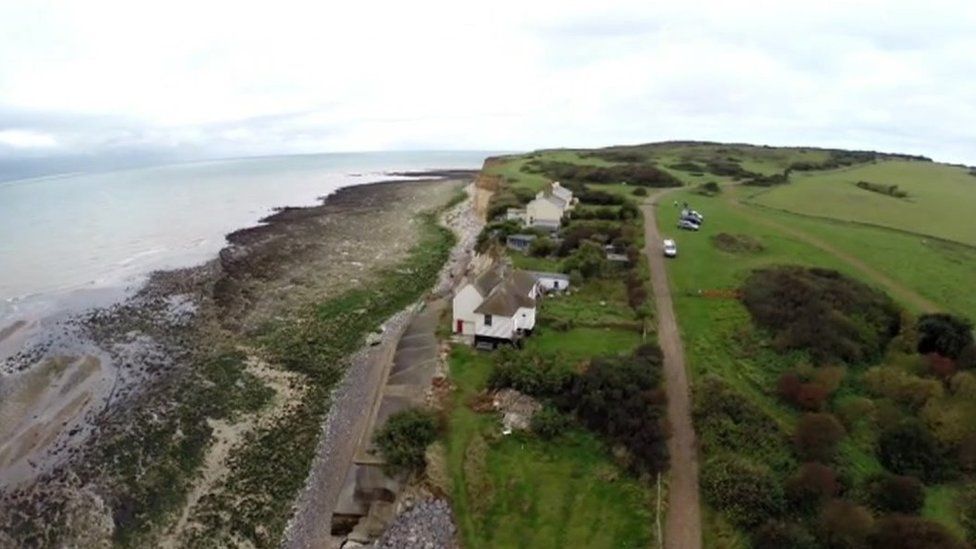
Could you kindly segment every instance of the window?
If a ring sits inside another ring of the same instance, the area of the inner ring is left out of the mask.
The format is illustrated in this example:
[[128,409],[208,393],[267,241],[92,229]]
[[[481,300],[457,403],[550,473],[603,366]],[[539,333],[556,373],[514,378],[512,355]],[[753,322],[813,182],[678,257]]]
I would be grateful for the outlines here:
[[559,289],[559,282],[558,280],[554,280],[554,289]]
[[492,326],[492,315],[484,315],[484,322],[485,326]]

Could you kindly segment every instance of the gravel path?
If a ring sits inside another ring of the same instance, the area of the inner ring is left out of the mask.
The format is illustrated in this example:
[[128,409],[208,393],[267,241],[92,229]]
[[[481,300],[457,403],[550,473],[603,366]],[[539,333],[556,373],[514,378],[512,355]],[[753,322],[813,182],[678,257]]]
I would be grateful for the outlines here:
[[657,315],[659,344],[663,352],[668,416],[672,429],[672,435],[668,442],[670,457],[670,474],[668,511],[664,531],[664,547],[672,549],[699,549],[702,545],[702,538],[699,493],[699,474],[697,443],[691,416],[691,395],[680,334],[675,315],[665,265],[666,260],[661,249],[661,240],[656,221],[656,207],[661,198],[671,191],[657,191],[642,208],[645,222],[645,250],[649,263]]
[[[333,390],[331,407],[323,426],[316,456],[305,487],[296,501],[294,515],[285,532],[282,547],[293,548],[329,547],[331,537],[331,522],[333,510],[353,460],[362,433],[368,426],[368,422],[385,362],[391,361],[401,335],[415,316],[419,303],[391,317],[385,324],[382,341],[379,345],[364,348],[352,356],[342,382]],[[452,209],[443,216],[442,222],[456,232],[458,239],[433,291],[437,295],[447,295],[455,282],[462,277],[472,253],[473,245],[482,224],[475,214],[469,199]]]
[[449,503],[442,499],[434,499],[417,503],[410,509],[400,514],[387,530],[376,542],[373,547],[377,549],[445,549],[457,547],[454,538],[456,530],[453,519],[453,514]]

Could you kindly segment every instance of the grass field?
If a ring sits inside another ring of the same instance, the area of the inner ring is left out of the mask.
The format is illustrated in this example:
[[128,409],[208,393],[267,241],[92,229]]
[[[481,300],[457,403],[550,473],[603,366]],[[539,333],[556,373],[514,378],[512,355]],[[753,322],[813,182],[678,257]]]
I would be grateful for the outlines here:
[[451,357],[451,376],[456,388],[449,420],[447,446],[448,466],[453,486],[452,498],[464,546],[474,547],[597,547],[648,547],[653,533],[652,493],[638,482],[625,475],[610,459],[604,444],[589,433],[575,430],[556,441],[546,442],[532,436],[514,435],[502,438],[496,414],[479,414],[469,408],[466,402],[484,389],[491,366],[490,356],[459,346],[453,349]]
[[[767,206],[803,214],[871,224],[937,237],[976,246],[976,223],[971,222],[976,206],[976,177],[971,176],[965,168],[922,162],[896,161],[883,161],[852,168],[805,174],[794,172],[790,184],[779,186],[755,196],[754,201]],[[894,185],[908,193],[908,198],[901,199],[858,188],[857,181]]]
[[[844,261],[804,241],[792,238],[760,222],[761,217],[804,231],[861,260],[950,311],[976,318],[976,301],[959,289],[967,287],[967,280],[976,280],[976,251],[967,247],[890,230],[811,218],[763,208],[732,206],[727,198],[752,189],[726,189],[721,197],[703,197],[687,190],[674,193],[659,207],[659,225],[665,237],[674,237],[678,242],[679,258],[669,263],[669,276],[693,380],[707,374],[718,375],[777,422],[788,435],[799,414],[782,403],[773,391],[779,374],[804,357],[785,357],[767,350],[761,334],[756,334],[744,307],[736,299],[725,299],[723,291],[737,288],[750,271],[761,266],[790,263],[833,268],[870,284],[859,271]],[[875,432],[860,430],[851,432],[840,448],[840,464],[855,484],[883,470],[874,455]],[[940,521],[958,535],[962,533],[954,500],[959,488],[953,485],[928,486],[923,516]],[[718,513],[705,509],[707,547],[738,547],[745,541]],[[699,233],[673,230],[672,200],[687,201],[707,217]],[[715,247],[711,238],[719,232],[752,237],[765,248],[759,252],[728,253]],[[858,393],[857,375],[850,375],[838,395]]]

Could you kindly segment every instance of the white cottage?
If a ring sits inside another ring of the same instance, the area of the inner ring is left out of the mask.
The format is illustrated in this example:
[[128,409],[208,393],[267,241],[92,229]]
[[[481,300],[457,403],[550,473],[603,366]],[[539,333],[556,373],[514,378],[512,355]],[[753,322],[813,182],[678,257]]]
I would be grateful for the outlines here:
[[454,333],[473,335],[476,343],[486,343],[493,346],[503,342],[514,343],[534,330],[536,315],[536,301],[539,296],[539,287],[535,278],[529,273],[517,270],[505,273],[505,266],[497,266],[478,277],[475,281],[464,286],[455,296],[453,302]]
[[543,292],[556,292],[568,290],[570,285],[570,277],[564,273],[542,272],[529,272],[536,280]]

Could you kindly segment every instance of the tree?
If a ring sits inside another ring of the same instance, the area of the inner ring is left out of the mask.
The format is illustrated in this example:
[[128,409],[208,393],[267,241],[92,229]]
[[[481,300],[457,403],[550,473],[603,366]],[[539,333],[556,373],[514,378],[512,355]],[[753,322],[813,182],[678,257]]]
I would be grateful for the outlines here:
[[551,255],[556,249],[555,243],[548,236],[542,236],[535,239],[531,244],[529,248],[529,252],[532,256],[539,257],[545,257]]
[[875,549],[890,549],[896,547],[900,549],[963,549],[967,546],[952,535],[944,526],[931,520],[910,516],[894,514],[885,517],[877,521],[867,541],[870,548]]
[[878,441],[879,453],[879,460],[889,470],[897,474],[915,476],[929,481],[938,479],[941,475],[944,464],[935,438],[931,431],[920,421],[914,418],[909,418],[882,432]]
[[830,413],[807,413],[802,416],[796,427],[794,435],[794,442],[796,450],[801,459],[828,462],[833,459],[838,444],[845,434],[845,430],[838,420]]
[[837,478],[837,474],[828,466],[815,462],[808,462],[801,465],[799,469],[786,480],[785,489],[788,499],[796,506],[802,509],[812,509],[824,501],[837,495],[840,488]]
[[579,271],[584,278],[587,279],[598,277],[602,275],[606,267],[606,261],[604,248],[595,242],[587,240],[581,243],[578,249],[566,260],[564,265],[566,270],[573,271]]
[[973,325],[969,320],[953,315],[942,313],[920,315],[917,325],[919,335],[918,350],[920,354],[936,353],[956,360],[967,346],[973,345]]
[[635,196],[639,196],[643,197],[648,195],[646,188],[642,187],[637,187],[631,192]]
[[821,533],[829,546],[840,548],[852,548],[862,547],[864,541],[871,532],[873,517],[867,509],[845,500],[836,499],[827,503],[822,510],[820,515]]
[[708,503],[722,512],[733,524],[745,528],[753,528],[768,520],[782,515],[785,510],[785,499],[781,483],[766,466],[752,462],[740,457],[719,457],[707,461],[702,470],[701,485],[703,494]]
[[557,437],[570,428],[572,421],[568,416],[551,406],[547,406],[532,415],[531,426],[533,432],[543,439],[550,440]]
[[887,474],[882,474],[869,479],[866,486],[866,492],[872,506],[879,511],[909,514],[918,513],[923,506],[925,498],[924,486],[916,477]]
[[418,408],[412,408],[393,414],[376,434],[374,440],[386,462],[387,470],[394,473],[415,473],[423,470],[425,463],[425,454],[427,446],[435,441],[438,433],[437,423],[432,413]]
[[665,393],[660,387],[662,372],[662,355],[656,345],[644,344],[628,357],[601,357],[592,360],[588,368],[574,380],[572,388],[565,397],[564,408],[575,409],[581,422],[613,443],[624,446],[633,457],[632,468],[639,473],[657,473],[666,468],[668,460],[666,441],[667,435],[664,421],[666,400]]

